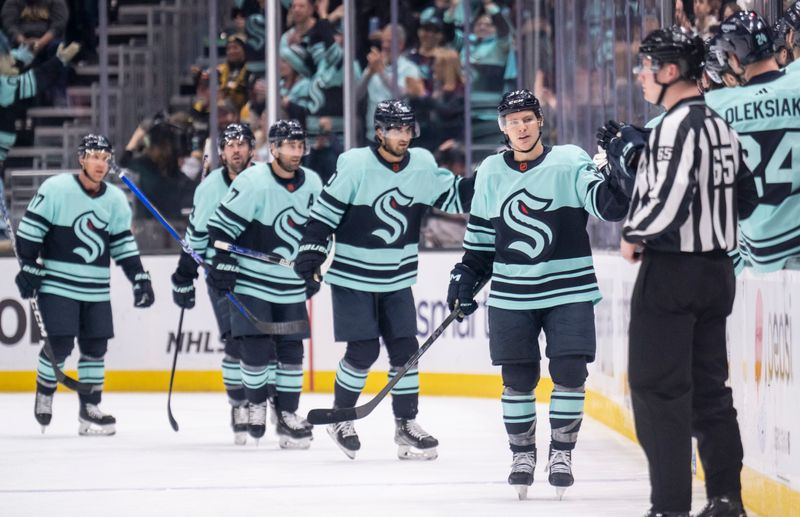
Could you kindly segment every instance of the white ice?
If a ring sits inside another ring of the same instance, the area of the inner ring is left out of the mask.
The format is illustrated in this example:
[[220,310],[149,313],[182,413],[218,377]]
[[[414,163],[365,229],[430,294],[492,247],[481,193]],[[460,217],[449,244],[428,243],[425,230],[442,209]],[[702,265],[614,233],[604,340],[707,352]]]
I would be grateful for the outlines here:
[[[390,400],[386,400],[373,414],[355,424],[363,446],[355,461],[348,459],[333,443],[323,428],[316,428],[310,450],[279,450],[273,427],[259,445],[235,446],[229,426],[229,410],[224,393],[200,394],[176,393],[171,404],[181,431],[173,433],[166,416],[166,394],[105,394],[101,408],[118,418],[116,437],[78,437],[77,396],[59,391],[55,398],[53,421],[43,436],[33,416],[33,394],[0,394],[0,516],[170,516],[414,516],[615,516],[642,516],[648,507],[649,487],[644,455],[636,444],[589,418],[584,421],[574,459],[575,485],[567,491],[564,500],[557,501],[544,473],[548,443],[547,406],[538,406],[539,461],[527,501],[518,501],[515,490],[505,483],[511,463],[498,400],[425,397],[420,402],[419,424],[440,440],[439,458],[431,462],[397,460]],[[301,412],[330,405],[331,395],[303,394]],[[704,504],[702,485],[695,482],[694,511]]]

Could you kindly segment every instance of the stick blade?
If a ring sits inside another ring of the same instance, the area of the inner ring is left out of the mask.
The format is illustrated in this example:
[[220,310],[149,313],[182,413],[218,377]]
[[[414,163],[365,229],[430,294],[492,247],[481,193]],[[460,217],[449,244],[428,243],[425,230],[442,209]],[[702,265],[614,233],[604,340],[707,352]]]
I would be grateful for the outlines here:
[[313,425],[323,425],[358,419],[355,408],[333,408],[331,409],[325,408],[313,409],[307,414],[307,421]]
[[175,432],[179,432],[179,427],[177,422],[173,416],[170,408],[168,408],[168,416],[169,422],[172,428]]

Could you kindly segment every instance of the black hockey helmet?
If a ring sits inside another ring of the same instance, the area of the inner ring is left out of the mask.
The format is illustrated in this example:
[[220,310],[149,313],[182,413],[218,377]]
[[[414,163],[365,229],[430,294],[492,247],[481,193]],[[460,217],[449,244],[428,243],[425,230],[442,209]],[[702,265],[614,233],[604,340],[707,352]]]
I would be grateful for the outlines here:
[[414,111],[405,101],[397,99],[392,99],[379,102],[375,109],[374,120],[374,127],[386,131],[393,128],[410,127],[414,130],[414,137],[418,136],[418,128]]
[[92,152],[97,151],[109,153],[113,158],[114,152],[113,147],[108,139],[104,135],[90,133],[84,136],[81,143],[78,148],[78,155],[82,157],[88,152]]
[[525,111],[533,111],[538,120],[543,118],[542,109],[539,101],[532,91],[524,89],[506,92],[503,96],[499,105],[497,106],[498,118],[501,119],[507,115],[513,113]]
[[658,29],[648,34],[641,43],[638,53],[641,58],[651,58],[652,68],[655,72],[662,64],[671,63],[678,65],[681,79],[692,81],[698,81],[701,75],[705,53],[705,46],[701,38],[678,26],[673,26],[669,28]]
[[780,18],[773,24],[772,28],[773,40],[775,47],[776,51],[777,51],[783,48],[787,48],[787,43],[786,38],[788,34],[790,27],[785,19],[786,18]]
[[789,28],[793,29],[796,31],[800,31],[800,0],[796,0],[785,12],[782,18],[787,24]]
[[735,12],[720,25],[719,46],[726,52],[736,55],[742,66],[772,57],[775,52],[774,40],[771,29],[765,20],[753,10]]
[[723,84],[722,74],[731,72],[730,68],[728,64],[727,55],[723,49],[718,45],[718,36],[714,36],[706,41],[706,53],[704,63],[704,68],[711,80],[718,84]]
[[270,144],[280,145],[283,141],[290,140],[306,141],[306,131],[297,119],[283,119],[277,121],[270,126],[268,133],[268,140]]
[[255,137],[251,129],[248,124],[238,123],[231,123],[220,134],[218,144],[220,149],[224,149],[229,141],[244,140],[249,144],[251,150],[255,149]]

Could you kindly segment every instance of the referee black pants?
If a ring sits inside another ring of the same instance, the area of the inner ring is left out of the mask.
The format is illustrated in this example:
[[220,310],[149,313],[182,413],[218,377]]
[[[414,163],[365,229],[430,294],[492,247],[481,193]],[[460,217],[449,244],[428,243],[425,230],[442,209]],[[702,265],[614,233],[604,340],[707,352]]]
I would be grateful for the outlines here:
[[636,432],[648,460],[653,511],[689,512],[691,505],[691,436],[697,437],[700,460],[705,471],[707,496],[711,497],[729,494],[739,495],[743,452],[731,391],[725,384],[728,374],[726,347],[726,318],[731,313],[735,292],[733,261],[723,253],[693,254],[669,254],[646,250],[632,295],[629,335],[629,377]]

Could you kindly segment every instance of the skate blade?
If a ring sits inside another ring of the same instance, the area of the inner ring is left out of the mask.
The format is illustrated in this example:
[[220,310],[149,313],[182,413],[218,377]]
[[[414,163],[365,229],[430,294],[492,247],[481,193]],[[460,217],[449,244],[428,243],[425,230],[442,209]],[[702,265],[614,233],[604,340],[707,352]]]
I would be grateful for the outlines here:
[[85,421],[81,421],[79,427],[79,435],[84,436],[111,436],[115,434],[115,424],[101,425],[94,424]]
[[311,443],[312,437],[298,439],[285,436],[279,436],[279,445],[281,449],[302,450],[309,449]]
[[438,453],[436,447],[425,449],[418,449],[408,445],[398,445],[398,458],[402,460],[420,460],[427,461],[436,459],[438,457]]
[[237,432],[235,433],[234,434],[234,441],[235,445],[245,445],[247,441],[247,432]]
[[335,433],[330,430],[331,429],[326,429],[327,432],[339,449],[351,460],[355,460],[356,455],[357,451],[353,451],[346,448],[341,445],[336,438]]
[[566,487],[556,487],[556,496],[558,500],[563,500],[564,495],[567,489]]
[[45,425],[41,425],[41,434],[45,434],[45,432],[47,428],[47,426]]
[[528,486],[526,485],[513,485],[515,489],[517,492],[518,498],[521,502],[521,500],[526,500],[527,498]]

